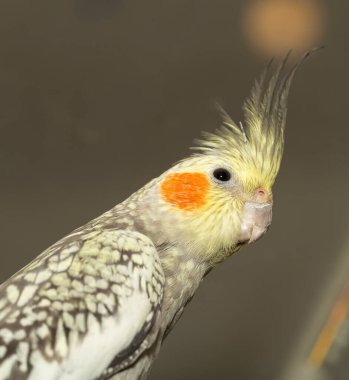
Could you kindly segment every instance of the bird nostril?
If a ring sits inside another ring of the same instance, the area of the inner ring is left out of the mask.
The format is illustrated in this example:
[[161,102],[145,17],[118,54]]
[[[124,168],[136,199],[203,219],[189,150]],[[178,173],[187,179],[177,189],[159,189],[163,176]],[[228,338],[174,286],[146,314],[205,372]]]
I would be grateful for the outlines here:
[[255,193],[255,200],[258,202],[267,202],[269,199],[269,195],[267,191],[263,188],[261,187],[257,189]]

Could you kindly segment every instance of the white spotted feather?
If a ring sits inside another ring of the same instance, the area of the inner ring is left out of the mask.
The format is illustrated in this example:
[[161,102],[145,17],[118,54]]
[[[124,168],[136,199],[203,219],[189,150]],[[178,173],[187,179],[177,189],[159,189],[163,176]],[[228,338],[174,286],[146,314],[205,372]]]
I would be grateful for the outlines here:
[[[142,332],[145,336],[152,324],[161,305],[164,277],[157,252],[151,240],[140,233],[121,230],[108,230],[93,234],[87,230],[87,238],[75,234],[62,240],[0,287],[0,380],[9,380],[16,377],[29,380],[93,380],[103,376],[113,359],[122,355]],[[111,367],[109,372],[115,372],[115,368]]]

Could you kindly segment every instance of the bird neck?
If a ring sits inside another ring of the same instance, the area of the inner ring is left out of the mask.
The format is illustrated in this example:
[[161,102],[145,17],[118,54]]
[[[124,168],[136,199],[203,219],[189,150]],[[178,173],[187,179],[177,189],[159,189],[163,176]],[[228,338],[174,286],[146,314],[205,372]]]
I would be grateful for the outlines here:
[[173,321],[178,313],[178,311],[182,311],[184,307],[191,299],[209,268],[207,263],[198,261],[195,257],[191,256],[187,250],[180,246],[163,246],[158,248],[160,258],[165,275],[165,280],[164,297],[162,309],[165,326],[172,325]]

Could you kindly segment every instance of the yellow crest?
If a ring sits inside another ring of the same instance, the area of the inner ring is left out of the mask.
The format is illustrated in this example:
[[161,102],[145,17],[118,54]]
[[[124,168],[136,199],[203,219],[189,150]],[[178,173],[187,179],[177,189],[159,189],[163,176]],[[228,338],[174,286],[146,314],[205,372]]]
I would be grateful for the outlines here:
[[243,105],[245,122],[237,124],[221,109],[223,120],[222,126],[214,133],[205,133],[204,138],[198,141],[198,146],[193,148],[199,150],[199,154],[216,155],[221,155],[228,159],[240,181],[255,187],[260,183],[269,188],[273,185],[280,166],[283,153],[284,141],[284,133],[287,110],[287,99],[292,80],[300,64],[309,56],[314,49],[305,54],[300,60],[289,69],[286,68],[291,52],[286,55],[282,62],[277,65],[274,73],[270,74],[272,62],[267,66],[260,79],[254,85],[250,96]]

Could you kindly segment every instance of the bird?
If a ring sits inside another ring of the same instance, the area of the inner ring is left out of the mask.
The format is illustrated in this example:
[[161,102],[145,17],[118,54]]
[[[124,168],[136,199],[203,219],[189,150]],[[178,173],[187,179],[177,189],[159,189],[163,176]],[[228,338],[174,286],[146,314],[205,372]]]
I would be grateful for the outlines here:
[[243,105],[244,123],[235,123],[221,107],[222,123],[216,131],[203,134],[201,139],[197,140],[193,152],[110,210],[69,234],[51,246],[0,286],[0,380],[131,380],[146,379],[165,339],[178,320],[205,276],[218,264],[225,260],[245,245],[253,243],[263,236],[271,224],[273,200],[272,188],[278,173],[283,153],[288,94],[297,69],[310,52],[296,62],[290,63],[290,51],[280,62],[267,65],[259,79],[255,81],[250,95]]

